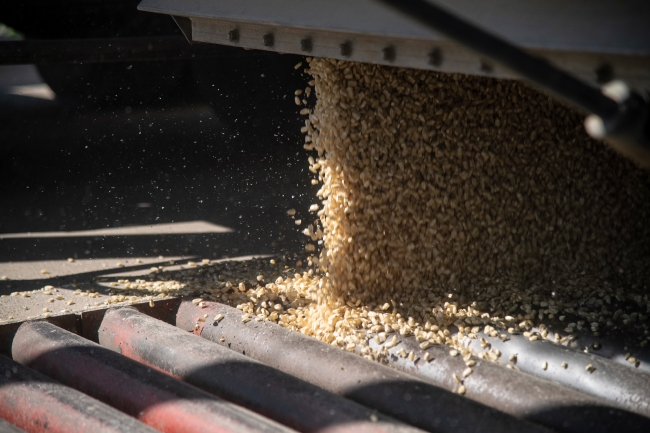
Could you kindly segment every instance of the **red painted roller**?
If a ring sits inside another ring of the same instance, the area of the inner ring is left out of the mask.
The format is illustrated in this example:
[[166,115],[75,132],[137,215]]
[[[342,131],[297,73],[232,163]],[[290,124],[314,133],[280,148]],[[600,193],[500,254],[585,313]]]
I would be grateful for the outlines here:
[[21,325],[16,334],[12,348],[12,355],[15,360],[135,417],[146,424],[162,432],[169,433],[185,432],[248,433],[260,432],[275,433],[292,431],[270,420],[159,372],[46,322],[32,322]]
[[278,370],[264,365],[245,356],[138,312],[132,308],[121,308],[107,311],[98,332],[99,343],[103,346],[173,376],[184,380],[198,387],[221,396],[298,430],[306,432],[333,433],[413,433],[422,431],[386,417],[358,404],[317,387]]
[[[0,355],[0,417],[27,432],[34,433],[82,433],[86,432],[99,433],[117,433],[121,432],[146,433],[156,433],[154,430],[131,417],[108,406],[78,391],[58,383],[47,377],[23,366]],[[10,429],[0,424],[0,432],[23,431],[16,429]]]

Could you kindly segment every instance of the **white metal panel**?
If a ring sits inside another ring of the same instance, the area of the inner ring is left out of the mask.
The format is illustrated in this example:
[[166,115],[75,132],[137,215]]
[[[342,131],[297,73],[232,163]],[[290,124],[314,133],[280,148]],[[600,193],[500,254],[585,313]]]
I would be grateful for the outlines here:
[[[470,20],[518,45],[530,48],[539,48],[634,54],[650,54],[650,1],[646,0],[437,0],[438,4],[444,5]],[[289,27],[401,38],[432,40],[440,39],[436,33],[374,0],[143,0],[139,5],[140,10],[206,18]]]
[[[515,75],[497,65],[491,65],[469,50],[373,0],[142,0],[140,10],[190,17],[192,21],[193,40],[241,47],[406,67],[493,76],[508,78]],[[612,67],[615,77],[624,79],[634,86],[650,88],[650,0],[441,0],[442,4],[449,6],[471,21],[534,54],[542,55],[551,61],[587,80],[595,82],[597,68],[606,64]],[[311,38],[312,50],[308,52],[301,50],[300,40]],[[441,63],[430,63],[429,54],[434,50],[441,53]],[[273,33],[273,46],[265,46],[262,37]],[[389,46],[394,51],[394,58],[385,58],[382,51]],[[237,29],[240,39],[230,42],[228,32]],[[350,43],[351,54],[343,55],[340,44]]]

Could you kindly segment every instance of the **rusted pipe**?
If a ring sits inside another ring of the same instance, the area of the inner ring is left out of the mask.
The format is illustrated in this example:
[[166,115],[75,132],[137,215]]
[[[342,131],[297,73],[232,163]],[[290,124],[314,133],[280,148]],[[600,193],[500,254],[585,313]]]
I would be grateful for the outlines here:
[[[189,302],[182,302],[177,315],[177,326],[251,357],[267,365],[296,376],[306,381],[425,430],[454,433],[469,432],[539,432],[548,430],[544,427],[521,420],[432,385],[390,368],[367,360],[269,322],[242,322],[240,311],[218,303],[205,302],[207,308],[200,308]],[[219,314],[224,316],[223,320],[203,322],[198,320],[206,314],[211,318]]]
[[144,423],[164,433],[189,432],[247,433],[258,432],[284,432],[293,431],[254,413],[175,379],[46,322],[30,322],[22,324],[15,336],[12,348],[12,355],[15,360],[135,417]]
[[102,346],[210,392],[253,410],[300,431],[308,432],[347,433],[358,432],[377,433],[420,432],[421,430],[399,423],[358,404],[317,387],[238,353],[193,335],[141,313],[132,308],[109,309],[105,314],[98,333],[99,342]]
[[34,433],[118,433],[122,432],[147,433],[156,433],[156,431],[133,418],[72,388],[63,385],[41,374],[0,355],[0,417],[22,430],[9,428],[0,424],[0,432],[23,431]]

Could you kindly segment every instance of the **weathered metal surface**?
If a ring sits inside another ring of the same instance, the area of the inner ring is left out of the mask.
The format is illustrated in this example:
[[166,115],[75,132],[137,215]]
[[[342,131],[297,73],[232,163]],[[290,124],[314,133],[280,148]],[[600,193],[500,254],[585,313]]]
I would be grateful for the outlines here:
[[[576,330],[573,335],[575,336],[568,347],[587,353],[608,359],[612,361],[630,368],[650,374],[650,347],[646,346],[640,346],[638,336],[633,333],[627,333],[619,331],[608,332],[603,336],[594,336],[593,332],[581,331]],[[522,335],[514,335],[511,339],[522,338],[527,338]],[[549,330],[548,337],[553,339],[554,333]],[[630,362],[630,357],[634,357],[637,362]]]
[[[154,318],[170,324],[175,324],[176,314],[181,302],[181,298],[170,298],[172,299],[159,300],[155,302],[152,307],[150,303],[143,303],[135,304],[129,307],[148,315]],[[98,342],[98,332],[105,314],[109,309],[100,309],[102,310],[85,311],[81,312],[80,317],[81,322],[79,335],[92,341]]]
[[[409,18],[396,14],[385,5],[373,0],[303,0],[223,0],[218,2],[207,0],[142,0],[139,10],[190,17],[192,21],[192,39],[198,41],[274,51],[406,67],[512,78],[512,72],[495,65],[487,69],[481,57]],[[650,5],[643,0],[631,0],[626,2],[594,1],[533,0],[519,2],[504,0],[445,0],[438,2],[478,25],[533,53],[542,56],[585,79],[596,82],[598,68],[606,64],[613,70],[615,76],[636,85],[650,86],[650,30],[646,24],[650,16]],[[268,43],[263,36],[273,34],[273,44]],[[229,37],[230,31],[238,31],[238,38]],[[391,55],[385,55],[385,48],[390,48]],[[343,50],[341,46],[347,43],[349,49]],[[430,57],[436,49],[439,55]]]
[[[46,319],[33,319],[36,320],[44,320],[66,330],[82,336],[93,341],[97,342],[97,330],[107,308],[96,308],[61,314],[56,312],[50,317]],[[143,301],[132,305],[136,310],[146,312],[148,315],[159,319],[171,324],[175,323],[176,312],[181,301],[181,298],[171,298],[169,299],[155,300],[153,304],[147,301]],[[0,323],[0,353],[11,357],[11,347],[14,335],[24,320],[13,320],[4,323]],[[13,297],[9,298],[5,298],[3,302],[11,303],[22,300],[22,297]],[[40,307],[38,303],[37,305],[31,309]],[[46,303],[43,305],[51,305]]]
[[[8,356],[11,356],[11,347],[14,336],[18,329],[24,322],[22,321],[14,321],[6,323],[0,324],[0,354]],[[79,331],[80,324],[78,316],[71,314],[66,314],[64,315],[54,316],[47,319],[40,319],[45,320],[71,332],[78,333]]]
[[[526,374],[486,360],[471,358],[475,365],[471,366],[466,377],[464,375],[468,367],[461,355],[452,356],[448,347],[437,345],[429,347],[425,350],[421,349],[415,337],[401,337],[399,343],[389,351],[390,355],[388,365],[399,370],[446,389],[453,390],[459,386],[452,375],[462,379],[467,391],[467,397],[515,416],[536,422],[560,432],[597,432],[626,431],[643,432],[650,431],[650,419],[621,408],[617,405],[574,390],[551,381]],[[415,363],[397,354],[403,349],[408,353],[414,352]],[[382,349],[371,337],[369,346],[374,349]],[[429,353],[429,361],[424,360],[424,353]],[[504,363],[508,363],[508,358],[502,356]],[[538,368],[542,371],[540,359]]]
[[[495,349],[501,352],[500,363],[507,364],[511,354],[516,356],[516,368],[520,371],[558,383],[596,397],[609,404],[646,417],[650,417],[650,375],[645,372],[638,371],[594,354],[586,353],[544,341],[531,341],[522,336],[513,336],[507,341],[481,334],[480,337],[484,339],[491,345],[483,349],[479,339],[474,340],[466,338],[465,343],[478,352]],[[593,366],[593,371],[586,370],[589,365]],[[562,364],[566,362],[566,369]],[[542,368],[545,362],[546,368]]]
[[[202,309],[189,302],[183,302],[180,307],[177,318],[177,326],[251,357],[269,366],[280,370],[420,428],[427,430],[443,432],[493,432],[548,431],[544,427],[521,420],[465,398],[385,366],[367,360],[269,322],[242,322],[240,311],[221,304],[206,302],[207,307]],[[207,313],[209,318],[221,313],[225,318],[218,322],[203,322],[199,321]]]
[[293,431],[256,414],[168,376],[46,322],[24,323],[17,332],[13,342],[12,355],[15,360],[135,417],[146,424],[162,432],[284,432]]
[[[39,273],[45,265],[54,273],[65,272],[69,273],[74,272],[90,274],[95,273],[91,263],[82,263],[82,259],[71,263],[64,261],[70,268],[62,264],[62,268],[51,262],[12,263],[8,273],[13,276],[7,281],[22,280],[20,286],[24,287],[23,283],[28,284],[32,290],[17,291],[17,296],[9,296],[3,295],[0,299],[0,335],[5,325],[20,323],[31,320],[57,320],[64,315],[78,318],[78,314],[107,309],[109,305],[113,307],[135,305],[142,303],[149,305],[153,300],[155,310],[159,303],[170,300],[156,296],[151,299],[144,297],[133,303],[128,297],[121,302],[115,302],[108,293],[112,288],[99,282],[77,282],[74,286],[67,284],[61,285],[55,281],[51,281],[55,285],[49,290],[45,289],[48,280],[33,280],[29,274]],[[0,239],[0,245],[8,246],[5,242],[12,242]],[[77,266],[79,270],[74,270],[73,266]],[[61,278],[72,278],[68,275]],[[79,119],[82,125],[84,120]],[[158,262],[149,262],[153,264]],[[47,313],[44,308],[48,309]]]
[[372,432],[376,433],[387,432],[417,432],[421,430],[399,423],[358,404],[331,393],[238,353],[193,335],[129,308],[110,309],[104,317],[99,332],[99,341],[102,346],[161,371],[269,417],[300,431],[319,432]]
[[[32,433],[40,432],[61,433],[116,433],[120,432],[151,433],[155,431],[135,419],[96,400],[78,391],[58,383],[47,377],[21,365],[3,356],[0,356],[0,417],[23,430]],[[12,430],[0,423],[0,432],[23,431],[16,429]]]
[[[594,335],[594,331],[585,326],[580,329],[573,328],[570,339],[566,339],[561,345],[579,352],[588,353],[607,359],[637,371],[641,371],[650,374],[650,346],[640,344],[644,340],[642,330],[638,333],[630,332],[624,332],[619,329],[609,329],[599,331],[599,335]],[[563,322],[556,318],[549,322],[545,330],[546,337],[542,339],[539,327],[532,327],[526,330],[540,339],[555,341],[556,331],[565,329],[568,323],[580,320],[578,317],[568,318]],[[529,340],[525,335],[518,333],[510,334],[504,329],[499,332],[505,333],[510,341]],[[484,332],[479,336],[491,340]],[[518,346],[523,350],[528,346]],[[632,356],[635,362],[629,362]],[[558,338],[562,336],[557,332]]]

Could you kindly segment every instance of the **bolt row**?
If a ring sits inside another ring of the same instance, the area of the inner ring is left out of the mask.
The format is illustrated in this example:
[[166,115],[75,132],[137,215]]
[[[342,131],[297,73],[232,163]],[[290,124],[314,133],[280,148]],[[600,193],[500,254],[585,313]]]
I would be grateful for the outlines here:
[[[442,63],[442,51],[438,48],[434,48],[428,55],[428,64],[435,66],[440,66]],[[382,48],[382,54],[383,60],[390,62],[394,61],[396,57],[396,49],[393,45]],[[353,50],[353,46],[352,42],[348,40],[340,44],[340,54],[344,57],[351,57]],[[313,46],[313,40],[309,37],[300,40],[300,50],[305,53],[311,53]],[[262,42],[265,47],[273,47],[275,43],[275,38],[274,33],[270,32],[262,36]],[[228,40],[233,43],[239,42],[240,38],[239,30],[235,29],[228,32]]]
[[[596,76],[599,83],[610,81],[613,76],[611,65],[607,64],[602,64],[595,71]],[[428,53],[428,64],[434,66],[438,67],[442,64],[443,58],[442,52],[439,48],[435,48]],[[382,48],[382,59],[392,63],[396,57],[396,49],[393,45]],[[344,57],[351,57],[353,50],[352,42],[348,40],[340,44],[340,54]],[[305,53],[311,53],[313,46],[313,41],[309,36],[300,41],[300,50]],[[263,36],[263,45],[267,47],[273,47],[275,43],[274,33],[270,32]],[[240,37],[239,30],[235,29],[228,32],[228,40],[233,43],[239,42]],[[481,58],[480,70],[486,73],[493,73],[493,66],[488,62]]]

